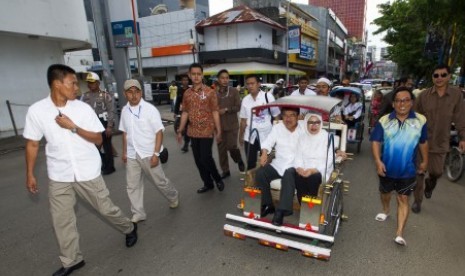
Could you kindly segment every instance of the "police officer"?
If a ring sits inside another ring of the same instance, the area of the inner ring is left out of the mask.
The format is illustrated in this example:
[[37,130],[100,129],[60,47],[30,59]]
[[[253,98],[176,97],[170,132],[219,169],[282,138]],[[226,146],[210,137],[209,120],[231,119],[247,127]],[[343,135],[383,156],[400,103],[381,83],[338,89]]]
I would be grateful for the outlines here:
[[102,174],[105,175],[113,173],[115,171],[114,164],[111,140],[114,123],[113,100],[112,96],[107,92],[100,89],[100,78],[95,72],[89,72],[86,77],[86,81],[88,85],[89,91],[83,94],[82,101],[90,105],[94,110],[105,129],[102,133],[103,143],[102,143],[104,154],[101,154],[102,160]]

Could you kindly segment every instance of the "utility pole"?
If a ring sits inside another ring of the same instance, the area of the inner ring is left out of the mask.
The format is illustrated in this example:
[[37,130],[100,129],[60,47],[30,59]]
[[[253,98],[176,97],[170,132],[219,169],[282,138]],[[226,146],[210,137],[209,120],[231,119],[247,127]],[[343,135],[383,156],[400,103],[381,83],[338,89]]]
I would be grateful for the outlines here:
[[103,71],[103,82],[105,87],[108,92],[113,93],[115,92],[112,84],[114,82],[114,78],[110,68],[106,40],[105,38],[102,12],[100,2],[99,0],[91,0],[91,5],[93,18],[98,51],[99,53]]
[[142,79],[143,79],[143,70],[141,54],[140,49],[140,44],[139,31],[136,19],[135,12],[136,12],[135,9],[134,0],[131,0],[132,12],[134,28],[135,32],[136,44],[136,50],[138,65],[138,70],[139,78]]
[[290,4],[290,0],[289,1],[285,1],[287,2],[286,13],[286,46],[286,86],[289,86],[289,16]]

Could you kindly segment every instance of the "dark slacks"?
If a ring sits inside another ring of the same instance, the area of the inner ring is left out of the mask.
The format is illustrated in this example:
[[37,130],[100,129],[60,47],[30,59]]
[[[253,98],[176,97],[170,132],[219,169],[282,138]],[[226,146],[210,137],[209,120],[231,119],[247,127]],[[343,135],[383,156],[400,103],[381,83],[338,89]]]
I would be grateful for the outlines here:
[[[434,188],[436,186],[437,180],[442,176],[444,168],[445,161],[447,153],[434,153],[428,152],[428,165],[427,169],[429,176],[429,180]],[[416,187],[415,185],[414,197],[416,202],[421,203],[423,199],[424,190],[425,186],[425,176],[423,175],[417,174]],[[421,161],[421,155],[418,151],[417,156],[417,169]]]
[[295,168],[288,168],[283,175],[280,196],[280,201],[278,209],[283,210],[292,211],[295,192],[297,189],[297,198],[300,205],[302,197],[307,195],[312,196],[316,196],[318,193],[319,185],[321,184],[322,178],[320,173],[313,174],[306,178],[301,176],[297,173]]
[[212,150],[213,138],[197,138],[191,137],[191,144],[195,162],[205,187],[213,188],[214,186],[213,181],[217,182],[221,182],[221,177],[218,171],[214,160],[212,154]]
[[263,167],[261,167],[257,170],[255,178],[255,185],[261,189],[262,195],[262,205],[272,205],[272,199],[271,195],[270,184],[273,180],[281,178],[281,177],[278,173],[275,168],[274,168],[269,164],[268,164]]
[[[112,136],[107,136],[105,131],[103,131],[102,134],[102,146],[104,150],[104,151],[103,155],[101,152],[102,166],[102,171],[107,171],[114,170],[114,160],[111,139],[112,141]],[[108,122],[103,120],[100,120],[105,129],[107,128]]]
[[222,134],[222,141],[218,145],[218,151],[220,166],[223,172],[229,172],[228,150],[231,157],[235,163],[243,162],[240,151],[237,145],[238,135],[238,129],[233,130],[223,131]]
[[257,163],[257,155],[261,150],[260,142],[258,138],[257,138],[253,144],[250,143],[246,141],[244,141],[244,149],[246,154],[247,162],[247,170],[249,170],[255,168]]

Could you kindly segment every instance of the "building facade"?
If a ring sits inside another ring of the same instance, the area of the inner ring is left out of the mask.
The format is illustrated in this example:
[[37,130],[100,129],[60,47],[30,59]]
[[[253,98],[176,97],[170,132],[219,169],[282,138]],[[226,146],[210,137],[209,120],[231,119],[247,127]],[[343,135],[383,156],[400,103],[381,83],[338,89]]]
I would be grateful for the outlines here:
[[344,26],[348,29],[349,37],[355,37],[357,41],[365,41],[366,37],[365,32],[366,10],[367,6],[366,4],[367,0],[309,0],[308,3],[309,5],[318,6],[329,8],[334,11],[337,16],[341,19],[344,24]]
[[4,53],[0,65],[1,74],[0,79],[3,85],[0,95],[1,100],[0,117],[0,132],[12,133],[13,127],[6,104],[6,100],[12,103],[12,111],[16,126],[21,130],[24,126],[25,116],[28,106],[36,101],[45,97],[49,94],[50,90],[47,84],[46,73],[48,66],[55,63],[65,63],[63,52],[87,49],[91,48],[89,33],[83,1],[65,0],[45,0],[39,1],[29,0],[21,1],[4,1],[0,14],[0,52]]
[[318,19],[319,36],[318,45],[318,62],[316,68],[319,76],[323,75],[332,79],[340,79],[346,72],[346,54],[348,30],[337,16],[331,9],[322,7],[301,4],[298,6]]

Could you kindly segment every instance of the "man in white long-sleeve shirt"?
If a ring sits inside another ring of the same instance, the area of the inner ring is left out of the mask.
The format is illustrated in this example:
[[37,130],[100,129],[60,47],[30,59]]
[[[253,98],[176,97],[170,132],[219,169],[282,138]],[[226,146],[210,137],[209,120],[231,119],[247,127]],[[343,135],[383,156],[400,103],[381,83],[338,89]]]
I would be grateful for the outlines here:
[[[298,140],[301,132],[298,124],[299,108],[283,108],[281,113],[283,121],[273,126],[271,133],[269,134],[261,147],[262,151],[260,162],[261,167],[257,171],[255,179],[256,184],[262,190],[262,199],[261,218],[275,211],[272,201],[270,187],[271,181],[282,177],[287,169],[293,166],[294,157],[297,149]],[[267,164],[267,158],[273,148],[275,148],[275,157],[270,164]]]

